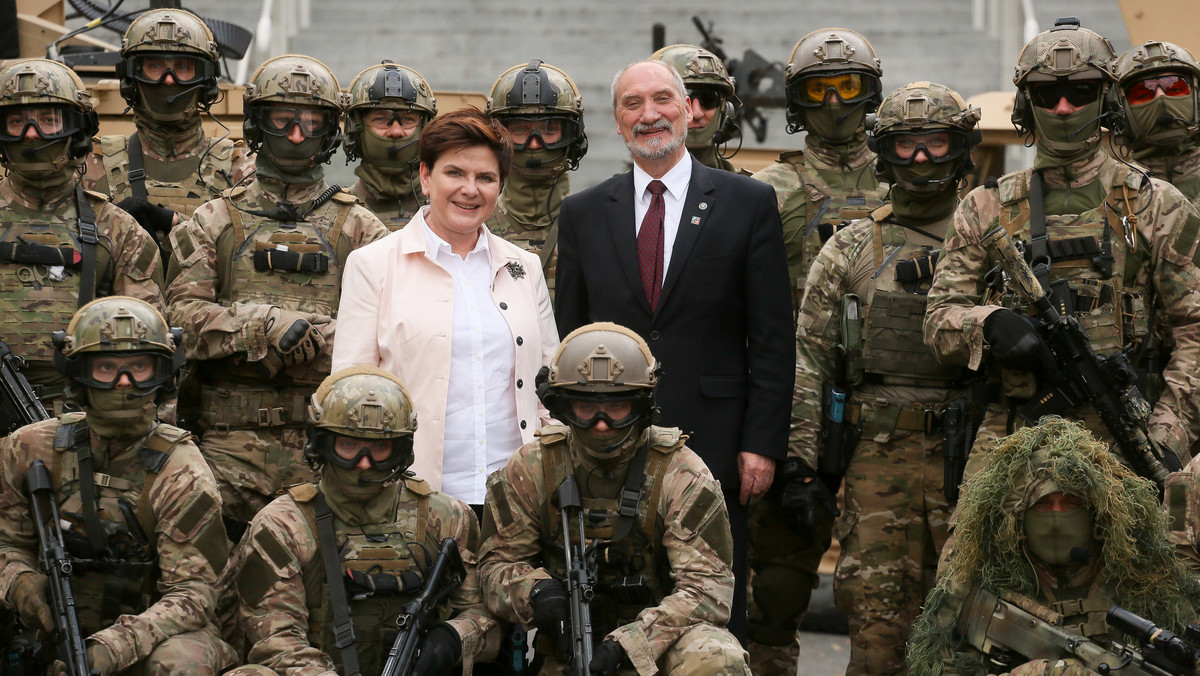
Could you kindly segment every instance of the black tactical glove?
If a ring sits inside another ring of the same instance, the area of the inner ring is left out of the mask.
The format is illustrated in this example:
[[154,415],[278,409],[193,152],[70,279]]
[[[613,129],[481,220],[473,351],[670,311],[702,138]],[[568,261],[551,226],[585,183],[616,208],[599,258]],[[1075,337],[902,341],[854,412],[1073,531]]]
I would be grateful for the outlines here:
[[589,671],[594,676],[614,676],[622,664],[626,662],[627,654],[623,647],[617,642],[611,639],[605,639],[595,651],[589,665]]
[[443,622],[433,626],[425,636],[416,662],[413,669],[413,676],[439,676],[450,673],[451,668],[458,664],[461,658],[461,640],[456,631],[448,624]]
[[144,198],[134,197],[129,197],[116,204],[119,208],[127,212],[146,230],[152,233],[156,232],[167,233],[172,229],[176,213],[170,209],[153,204]]
[[561,637],[569,620],[570,614],[570,605],[567,593],[561,582],[553,579],[545,579],[535,584],[530,595],[530,600],[534,624],[540,633],[556,641]]
[[1031,371],[1037,373],[1039,379],[1054,380],[1058,378],[1058,368],[1052,353],[1030,320],[1023,317],[1008,309],[1002,309],[989,314],[983,325],[984,337],[989,346],[989,355],[1002,367],[1014,370]]
[[798,536],[807,537],[817,532],[828,530],[828,525],[840,514],[835,497],[823,481],[817,477],[816,472],[797,458],[790,458],[785,462],[782,470],[783,490],[780,499],[784,521]]

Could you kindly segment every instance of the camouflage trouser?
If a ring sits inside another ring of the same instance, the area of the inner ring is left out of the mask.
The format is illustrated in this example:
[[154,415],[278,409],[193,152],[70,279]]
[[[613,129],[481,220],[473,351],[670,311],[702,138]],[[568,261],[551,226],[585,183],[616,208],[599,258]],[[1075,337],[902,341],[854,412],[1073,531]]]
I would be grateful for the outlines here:
[[[658,673],[664,676],[689,676],[701,674],[715,676],[752,676],[747,663],[747,654],[735,637],[727,629],[709,624],[698,624],[685,631],[676,642],[657,661]],[[539,676],[559,676],[564,673],[565,664],[552,658],[546,658],[539,669]],[[622,676],[637,675],[637,671],[628,667],[617,672]]]
[[943,494],[942,432],[930,433],[895,431],[889,441],[878,442],[867,437],[858,444],[846,475],[844,508],[835,532],[842,546],[833,588],[837,605],[849,616],[851,653],[846,675],[906,674],[905,645],[911,627],[934,580],[938,557],[947,537],[950,508]]
[[832,523],[825,529],[807,538],[800,537],[786,525],[781,516],[779,500],[781,485],[777,482],[766,496],[750,505],[749,540],[751,574],[749,596],[749,642],[750,666],[756,676],[794,676],[797,670],[798,646],[796,634],[801,620],[808,606],[812,591],[819,583],[817,571],[822,557],[830,545]]
[[124,673],[146,676],[168,676],[172,675],[195,676],[214,676],[237,663],[237,656],[231,647],[219,638],[217,630],[210,624],[197,631],[178,634],[167,639],[153,649],[149,655]]
[[276,672],[262,665],[248,664],[239,667],[225,673],[224,676],[276,676]]
[[235,522],[248,523],[258,511],[268,503],[280,489],[301,482],[314,482],[319,479],[303,460],[303,448],[306,438],[304,429],[300,427],[274,427],[255,430],[206,431],[201,438],[200,447],[216,478],[222,498],[224,518]]

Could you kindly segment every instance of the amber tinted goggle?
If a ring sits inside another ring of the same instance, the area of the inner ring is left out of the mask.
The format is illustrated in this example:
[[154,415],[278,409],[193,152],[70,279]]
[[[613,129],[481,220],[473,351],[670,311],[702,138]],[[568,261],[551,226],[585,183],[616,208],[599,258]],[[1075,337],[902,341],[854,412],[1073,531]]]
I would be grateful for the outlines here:
[[878,80],[872,77],[868,77],[860,72],[805,76],[789,86],[789,94],[793,102],[805,106],[817,106],[825,104],[835,95],[842,103],[856,103],[875,95],[879,90]]
[[331,111],[320,109],[305,109],[271,106],[265,106],[261,112],[261,127],[264,132],[277,136],[287,136],[293,127],[298,126],[304,136],[308,138],[326,135],[332,132],[337,126],[338,116]]
[[1147,103],[1154,99],[1160,89],[1167,97],[1180,97],[1190,95],[1193,89],[1187,77],[1179,75],[1170,74],[1157,77],[1148,78],[1129,84],[1124,87],[1126,99],[1130,105],[1139,105]]
[[70,106],[56,105],[39,105],[4,108],[0,110],[4,123],[0,131],[0,140],[12,142],[17,141],[24,137],[31,125],[44,140],[53,140],[66,137],[82,128],[84,120],[82,112]]
[[1060,81],[1043,84],[1034,84],[1029,89],[1029,96],[1031,101],[1035,106],[1046,109],[1054,109],[1063,98],[1073,106],[1079,107],[1095,102],[1100,95],[1101,87],[1098,82],[1081,82]]

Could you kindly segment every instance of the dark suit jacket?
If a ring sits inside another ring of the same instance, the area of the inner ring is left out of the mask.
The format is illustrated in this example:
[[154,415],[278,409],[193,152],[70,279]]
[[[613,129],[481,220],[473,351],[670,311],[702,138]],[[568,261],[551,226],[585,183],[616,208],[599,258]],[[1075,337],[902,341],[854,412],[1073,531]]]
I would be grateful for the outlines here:
[[656,395],[662,414],[660,424],[679,427],[692,436],[689,442],[727,491],[739,489],[736,454],[745,450],[782,460],[786,452],[795,363],[792,305],[784,241],[773,187],[747,177],[705,167],[693,158],[691,178],[657,310],[652,313],[642,287],[636,255],[635,218],[632,171],[565,199],[560,212],[556,292],[556,320],[561,336],[589,322],[610,321],[631,328],[646,340],[663,369]]

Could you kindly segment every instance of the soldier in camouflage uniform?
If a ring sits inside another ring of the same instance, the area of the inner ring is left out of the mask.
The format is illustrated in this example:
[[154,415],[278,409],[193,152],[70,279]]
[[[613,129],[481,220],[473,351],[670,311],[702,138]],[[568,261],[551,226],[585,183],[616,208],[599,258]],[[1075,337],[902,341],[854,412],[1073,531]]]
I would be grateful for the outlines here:
[[221,95],[217,85],[219,53],[211,31],[199,17],[181,9],[156,9],[145,12],[132,21],[123,38],[119,65],[120,93],[132,109],[136,132],[130,136],[110,135],[100,137],[98,150],[88,157],[85,187],[110,194],[113,201],[132,215],[157,240],[165,267],[170,253],[168,234],[173,226],[189,218],[196,208],[243,178],[254,166],[241,142],[206,137],[200,117]]
[[[971,191],[957,208],[934,276],[924,328],[925,340],[941,362],[986,370],[993,390],[967,466],[967,477],[977,471],[996,439],[1025,424],[1019,411],[1042,387],[1055,384],[1057,367],[1047,345],[1026,317],[1033,313],[997,272],[997,251],[980,243],[985,234],[1002,227],[1014,240],[1030,241],[1026,251],[1044,272],[1041,286],[1054,290],[1053,304],[1079,320],[1096,352],[1103,355],[1143,346],[1135,357],[1160,351],[1144,341],[1162,333],[1174,348],[1164,365],[1150,357],[1133,365],[1163,391],[1146,393],[1154,405],[1149,420],[1149,438],[1165,454],[1167,469],[1177,469],[1200,432],[1200,411],[1196,407],[1195,353],[1200,346],[1200,305],[1197,301],[1200,252],[1200,216],[1193,205],[1171,185],[1111,158],[1101,147],[1100,118],[1112,101],[1104,96],[1114,80],[1109,67],[1115,55],[1107,40],[1070,19],[1059,19],[1054,28],[1035,37],[1021,53],[1014,80],[1019,89],[1012,121],[1035,138],[1036,153],[1034,169],[1011,173]],[[1065,416],[1084,421],[1089,430],[1106,441],[1112,438],[1090,404],[1066,408]],[[1041,201],[1043,213],[1032,213]]]
[[503,73],[492,86],[485,112],[499,121],[508,129],[513,145],[512,167],[501,193],[496,208],[486,224],[492,233],[539,256],[550,293],[553,300],[558,233],[558,215],[563,200],[570,192],[570,179],[566,172],[576,170],[587,149],[587,137],[584,130],[582,97],[573,80],[562,70],[535,59],[525,65],[514,66]]
[[350,251],[387,235],[387,228],[349,194],[324,183],[323,167],[341,140],[338,124],[343,98],[333,73],[311,57],[288,55],[266,61],[253,75],[246,91],[245,135],[258,156],[256,180],[200,207],[191,219],[170,233],[174,251],[167,294],[172,319],[186,328],[184,347],[200,375],[200,444],[221,486],[225,517],[243,525],[282,487],[315,477],[302,460],[304,415],[309,397],[330,369],[342,266]]
[[[913,82],[886,96],[867,142],[878,155],[875,171],[892,186],[890,202],[851,226],[838,231],[821,250],[811,270],[799,314],[797,368],[790,455],[781,474],[783,515],[798,536],[817,531],[836,508],[832,494],[845,471],[844,511],[834,531],[842,547],[834,584],[836,604],[850,617],[851,651],[847,675],[905,674],[904,643],[932,581],[952,506],[943,489],[943,415],[952,401],[964,402],[962,366],[941,366],[921,340],[926,296],[942,240],[958,203],[958,184],[973,168],[970,149],[982,139],[976,127],[980,114],[951,89],[931,82]],[[849,391],[841,428],[821,429],[829,407],[822,404],[829,393]],[[857,445],[842,432],[848,427],[862,436]],[[966,437],[957,451],[966,456]],[[960,429],[961,418],[948,429]]]
[[561,513],[552,503],[552,496],[568,475],[575,476],[588,518],[585,535],[599,550],[595,595],[590,605],[595,649],[589,672],[597,676],[621,674],[749,674],[744,651],[726,628],[733,596],[732,541],[721,488],[678,429],[652,426],[658,365],[645,343],[634,332],[613,323],[585,324],[563,340],[551,366],[538,375],[538,394],[553,415],[567,424],[547,426],[538,432],[539,438],[518,450],[503,469],[489,477],[479,557],[485,599],[490,610],[502,619],[538,627],[537,653],[544,658],[540,674],[560,673],[566,656],[557,651],[555,638],[570,630],[568,598],[562,582],[565,572]]
[[[1077,423],[1050,416],[997,442],[990,464],[967,484],[956,512],[956,542],[949,547],[934,587],[913,630],[908,649],[909,670],[916,676],[1010,673],[1014,676],[1095,676],[1073,660],[1030,659],[1031,645],[993,634],[987,636],[1009,651],[995,651],[989,658],[980,651],[982,628],[989,625],[995,604],[981,604],[985,617],[971,614],[969,600],[981,591],[995,595],[1069,633],[1087,637],[1105,646],[1119,635],[1107,624],[1106,613],[1115,603],[1177,634],[1200,613],[1200,586],[1175,557],[1167,536],[1167,521],[1158,507],[1156,487],[1125,468],[1102,442]],[[962,628],[971,626],[975,641]]]
[[680,75],[684,82],[692,115],[685,143],[689,151],[704,165],[728,171],[736,171],[729,159],[737,150],[728,156],[720,154],[720,146],[735,137],[738,131],[734,122],[736,97],[734,83],[721,59],[709,51],[693,45],[679,44],[665,47],[655,52],[649,59],[664,61]]
[[1121,109],[1123,123],[1118,130],[1138,163],[1147,168],[1152,176],[1170,183],[1197,205],[1200,198],[1200,99],[1195,92],[1200,83],[1200,65],[1186,49],[1169,42],[1151,41],[1130,49],[1118,58],[1113,71],[1118,81],[1114,92]]
[[235,663],[236,656],[212,625],[218,575],[227,560],[228,546],[220,514],[220,496],[212,474],[188,432],[157,421],[155,401],[173,391],[181,361],[179,329],[170,330],[161,314],[147,303],[126,296],[94,300],[77,312],[65,331],[55,331],[56,361],[69,381],[68,396],[84,411],[25,426],[0,442],[0,595],[28,628],[55,629],[47,599],[47,581],[37,559],[38,540],[26,487],[26,474],[35,459],[46,464],[62,518],[67,552],[76,561],[71,579],[80,627],[86,638],[89,666],[103,676],[121,673],[216,674]]
[[346,116],[346,136],[345,151],[347,162],[362,159],[355,173],[360,179],[348,189],[392,231],[402,228],[427,200],[421,193],[417,178],[419,165],[418,146],[423,127],[438,114],[431,86],[414,70],[385,60],[382,64],[370,67],[358,74],[349,87],[349,100]]
[[[774,187],[777,194],[796,308],[802,298],[806,276],[820,248],[836,230],[866,216],[882,204],[887,186],[879,184],[874,171],[875,154],[866,147],[865,116],[875,111],[881,100],[881,64],[868,40],[856,32],[844,29],[823,29],[810,33],[795,44],[787,66],[788,132],[807,131],[804,149],[781,154],[778,162],[753,175]],[[782,484],[777,482],[771,494],[750,506],[750,653],[755,674],[793,673],[798,652],[794,634],[818,582],[817,569],[831,539],[832,516],[827,514],[825,521],[803,544],[789,531],[777,506]]]
[[162,310],[162,270],[154,241],[128,214],[108,202],[106,196],[82,190],[76,173],[90,149],[98,122],[89,93],[74,72],[57,62],[32,59],[17,62],[0,72],[0,162],[8,173],[0,182],[0,336],[16,354],[28,360],[27,377],[39,392],[45,407],[56,415],[62,412],[64,379],[53,367],[49,332],[67,324],[77,308],[98,296],[123,295],[139,298]]
[[[465,503],[430,489],[427,483],[406,471],[413,461],[413,434],[418,420],[406,389],[388,372],[372,366],[354,366],[329,376],[312,397],[306,458],[320,471],[320,483],[295,485],[257,514],[238,550],[242,566],[237,578],[241,621],[249,643],[248,660],[290,675],[350,673],[349,657],[364,674],[379,674],[395,639],[397,614],[421,589],[443,538],[454,538],[468,573],[462,584],[447,597],[420,650],[414,674],[440,674],[462,661],[468,674],[475,658],[494,656],[500,634],[483,605],[474,563],[480,528],[475,515]],[[348,648],[338,649],[340,601],[355,638]],[[345,587],[352,595],[330,593],[330,583]],[[337,543],[337,551],[324,551],[322,539]]]

